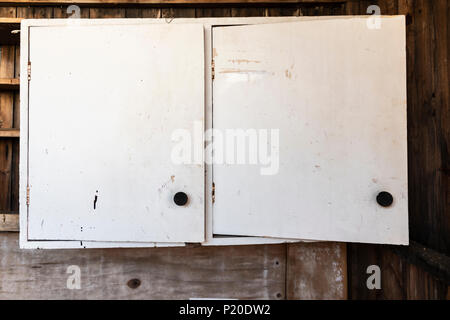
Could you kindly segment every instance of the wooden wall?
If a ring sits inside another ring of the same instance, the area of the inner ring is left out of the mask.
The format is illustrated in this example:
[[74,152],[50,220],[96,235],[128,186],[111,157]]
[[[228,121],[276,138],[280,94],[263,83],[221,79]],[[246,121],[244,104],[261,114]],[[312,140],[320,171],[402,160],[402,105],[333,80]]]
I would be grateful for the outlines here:
[[[176,298],[209,297],[281,299],[392,299],[419,298],[442,299],[448,296],[448,283],[440,281],[422,269],[405,261],[388,246],[329,243],[322,243],[205,248],[116,249],[28,251],[18,249],[18,233],[4,231],[0,236],[0,298]],[[135,18],[252,16],[365,14],[368,5],[375,4],[380,6],[382,14],[405,14],[407,23],[408,113],[410,238],[449,256],[450,251],[449,160],[450,131],[448,42],[449,34],[449,4],[448,0],[317,1],[310,0],[287,4],[237,5],[153,6],[123,5],[119,7],[89,5],[81,7],[81,18]],[[18,141],[13,139],[0,139],[0,213],[18,211]],[[67,5],[29,6],[25,4],[18,6],[0,2],[0,17],[49,18],[67,18]],[[17,93],[0,91],[0,128],[19,128],[19,101]],[[1,46],[0,78],[19,77],[18,57],[20,49],[14,46]],[[366,267],[373,264],[380,265],[382,276],[382,290],[368,290],[366,286]],[[70,290],[66,288],[68,265],[77,265],[81,268],[82,290]]]

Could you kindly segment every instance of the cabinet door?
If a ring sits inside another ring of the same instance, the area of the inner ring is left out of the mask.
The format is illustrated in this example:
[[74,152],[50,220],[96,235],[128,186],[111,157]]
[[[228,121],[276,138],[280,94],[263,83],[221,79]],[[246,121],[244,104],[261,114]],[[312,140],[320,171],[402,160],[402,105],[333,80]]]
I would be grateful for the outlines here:
[[[155,242],[200,242],[204,240],[204,171],[202,161],[181,163],[172,160],[172,151],[177,142],[171,139],[176,130],[191,134],[196,122],[202,126],[204,114],[204,50],[203,27],[197,24],[97,25],[79,26],[75,25],[30,27],[29,36],[29,60],[31,64],[31,78],[29,85],[28,123],[21,123],[28,131],[28,168],[22,170],[22,175],[27,175],[30,192],[28,212],[20,212],[28,215],[28,240],[77,240]],[[183,205],[174,204],[174,194],[184,192],[187,196],[187,203]],[[202,140],[192,140],[193,147],[202,148]]]
[[[215,72],[213,83],[213,125],[215,130],[222,133],[215,137],[225,145],[222,160],[214,153],[213,176],[215,187],[215,202],[213,208],[213,234],[379,243],[408,244],[408,236],[405,33],[404,17],[382,17],[380,29],[370,29],[366,17],[334,20],[321,20],[259,25],[213,27],[213,49]],[[235,146],[231,140],[233,135],[248,140],[244,164],[231,165],[238,162],[239,145]],[[251,155],[257,155],[257,164],[251,164]]]

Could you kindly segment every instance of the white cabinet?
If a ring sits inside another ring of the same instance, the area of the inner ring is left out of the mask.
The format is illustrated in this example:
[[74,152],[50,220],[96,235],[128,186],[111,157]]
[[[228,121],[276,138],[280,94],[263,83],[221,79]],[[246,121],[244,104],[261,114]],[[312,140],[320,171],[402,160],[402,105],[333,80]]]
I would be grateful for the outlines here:
[[[218,130],[237,129],[258,130],[245,132],[247,139],[268,140],[269,147],[258,153],[260,166],[248,164],[236,165],[214,165],[213,172],[216,189],[216,200],[213,211],[213,233],[218,234],[361,242],[404,243],[407,239],[407,185],[405,53],[404,29],[400,27],[400,19],[385,19],[380,30],[368,30],[365,19],[341,19],[213,28],[213,47],[215,53],[215,78],[213,84],[213,125]],[[384,190],[391,193],[395,201],[388,209],[375,202],[378,193]]]
[[[193,242],[206,245],[268,243],[301,240],[320,240],[408,244],[405,41],[404,17],[383,17],[380,29],[368,29],[366,17],[321,18],[287,18],[177,19],[169,23],[160,19],[54,20],[23,20],[22,25],[21,60],[22,70],[21,87],[21,138],[20,183],[21,248],[121,247],[182,245]],[[188,148],[187,161],[176,161],[182,141]]]

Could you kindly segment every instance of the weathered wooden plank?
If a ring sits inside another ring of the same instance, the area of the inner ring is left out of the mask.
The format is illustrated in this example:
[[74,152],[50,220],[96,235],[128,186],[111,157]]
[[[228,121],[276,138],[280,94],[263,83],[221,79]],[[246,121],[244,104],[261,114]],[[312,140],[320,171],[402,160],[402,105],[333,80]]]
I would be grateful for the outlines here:
[[347,299],[347,292],[346,245],[343,243],[325,243],[299,243],[287,245],[287,282],[286,295],[287,299]]
[[[11,211],[18,212],[19,210],[19,143],[20,139],[15,139],[12,145],[12,149],[11,182]],[[13,128],[20,129],[20,90],[14,91],[13,112]],[[14,68],[14,78],[20,79],[20,45],[16,43],[15,47]],[[17,10],[18,9],[14,8],[14,15],[17,15]],[[17,18],[15,19],[22,20],[21,18]]]
[[408,50],[408,54],[413,54],[414,60],[407,66],[411,68],[411,77],[408,83],[408,123],[409,179],[410,235],[412,239],[438,251],[450,255],[450,237],[446,236],[450,233],[450,120],[449,77],[449,16],[448,1],[444,0],[429,1],[417,0],[414,4],[414,10],[408,30],[412,28],[414,35],[414,46]]
[[398,1],[396,0],[392,0],[390,1],[379,1],[377,2],[380,8],[382,16],[383,15],[390,15],[397,14],[398,10]]
[[[349,283],[349,298],[354,299],[372,300],[381,299],[404,299],[406,296],[406,289],[404,272],[405,264],[399,257],[387,249],[385,250],[380,246],[376,245],[358,244],[352,244],[348,246],[349,252],[349,268],[351,268]],[[367,280],[371,274],[367,274],[367,268],[374,265],[380,267],[381,285],[381,289],[369,289],[367,286]]]
[[169,7],[171,8],[162,8],[161,11],[161,16],[162,18],[166,18],[167,21],[170,21],[170,18],[194,18],[195,16],[195,8]]
[[[351,244],[349,253],[351,264],[351,277],[349,285],[352,299],[376,299],[380,300],[393,299],[445,299],[448,288],[447,284],[418,266],[423,264],[406,257],[402,254],[395,253],[392,246],[371,245],[359,244]],[[371,265],[375,265],[380,268],[381,276],[381,289],[368,289],[366,282],[371,274],[367,274],[367,268]],[[404,248],[398,248],[398,250],[408,250]],[[410,262],[418,263],[418,265],[408,263]]]
[[125,8],[90,8],[89,13],[89,17],[92,18],[123,18],[127,15],[126,14]]
[[19,217],[18,213],[0,213],[0,231],[3,232],[18,232],[19,230]]
[[[19,33],[11,33],[15,30],[20,30],[20,19],[12,18],[0,18],[0,44],[15,44],[19,43],[20,36]],[[15,8],[10,8],[6,7],[6,13],[3,9],[4,14],[15,14]]]
[[[0,239],[0,299],[174,299],[207,298],[270,299],[283,299],[285,290],[285,245],[272,245],[225,247],[125,249],[53,250],[20,250],[18,244],[18,235],[13,233],[2,233]],[[79,266],[81,273],[81,290],[69,290],[66,285],[68,277],[67,268],[72,265]],[[137,278],[139,281],[129,281]],[[139,286],[133,289],[139,282]]]
[[265,16],[266,14],[266,9],[262,7],[233,7],[231,10],[231,16],[234,17],[242,17],[261,16]]
[[373,1],[369,0],[348,0],[345,4],[346,10],[346,14],[349,15],[366,15],[367,13],[367,8],[371,5],[376,5],[377,3]]
[[17,7],[17,17],[20,18],[29,18],[27,19],[34,18],[52,18],[53,16],[53,7],[41,7],[37,6],[39,7]]
[[129,18],[161,18],[161,13],[162,9],[160,8],[126,8],[126,17]]
[[[11,211],[12,188],[11,181],[12,164],[13,142],[11,139],[1,139],[0,144],[0,211]],[[3,91],[0,94],[0,128],[5,129],[12,128],[14,120],[13,117],[14,93]],[[15,47],[14,45],[1,45],[0,68],[0,78],[14,78],[14,69]],[[16,18],[16,9],[11,7],[2,7],[0,10],[0,17],[5,18],[14,18],[15,24],[18,20]],[[12,19],[7,19],[3,21],[13,21]]]
[[450,286],[450,257],[433,250],[413,241],[412,240],[408,247],[402,246],[390,246],[391,250],[401,257],[406,261],[410,263],[418,266],[446,284]]
[[[10,210],[14,212],[19,212],[19,142],[20,136],[19,139],[14,139],[12,146],[12,156],[11,163],[12,161],[11,170],[11,201]],[[14,112],[14,125],[17,129],[20,126],[16,125],[16,112]],[[14,108],[19,109],[18,103],[19,99],[17,97],[17,105],[15,104]]]
[[294,5],[288,5],[280,7],[269,7],[267,10],[267,15],[270,16],[299,16],[300,14],[300,9],[298,5],[296,4],[292,4]]
[[142,11],[142,18],[161,18],[161,8],[143,8]]
[[231,8],[229,7],[204,7],[200,8],[196,8],[196,16],[197,18],[206,17],[231,17]]
[[341,2],[344,0],[4,0],[3,3],[10,5],[30,4],[43,5],[74,4],[87,4],[94,5],[119,4],[142,5],[154,4],[173,5],[214,4],[272,4],[295,3],[309,3],[332,2]]
[[15,138],[20,136],[20,131],[19,129],[9,128],[7,129],[0,129],[0,138]]
[[14,78],[0,78],[0,90],[18,90],[20,85],[19,80],[20,79]]
[[69,5],[64,6],[56,7],[53,8],[53,18],[67,18],[71,17],[72,18],[76,18],[79,14],[79,18],[89,18],[89,8],[85,7],[79,7],[79,11],[75,11],[78,9],[71,10],[70,9],[68,13],[68,11]]
[[413,300],[423,300],[425,299],[442,300],[446,299],[448,295],[448,286],[444,283],[436,280],[432,275],[425,271],[421,268],[412,264],[408,264],[406,271],[406,278],[407,294],[406,299]]
[[16,12],[16,8],[14,7],[3,7],[5,8],[1,8],[0,13],[1,15],[0,20],[0,24],[13,24],[17,26],[20,24],[21,18],[15,18]]

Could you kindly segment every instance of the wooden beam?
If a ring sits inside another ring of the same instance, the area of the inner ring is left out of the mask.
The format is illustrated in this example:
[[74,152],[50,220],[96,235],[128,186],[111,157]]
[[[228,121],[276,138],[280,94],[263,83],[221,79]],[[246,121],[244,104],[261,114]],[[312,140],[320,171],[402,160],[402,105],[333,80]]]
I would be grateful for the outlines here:
[[20,137],[20,131],[19,129],[9,128],[0,128],[0,138],[16,138]]
[[19,90],[20,86],[20,80],[16,78],[0,78],[0,90]]
[[2,2],[3,4],[16,5],[56,5],[65,4],[88,5],[108,5],[125,4],[137,6],[138,5],[193,5],[208,4],[212,5],[231,4],[245,4],[249,5],[254,4],[277,4],[310,3],[343,3],[347,0],[26,0],[7,0]]
[[295,243],[287,245],[286,299],[292,299],[309,300],[313,299],[326,300],[343,300],[347,299],[347,265],[346,244],[333,242],[313,242],[311,243]]
[[18,232],[19,230],[19,214],[17,213],[0,213],[0,232]]
[[450,257],[447,256],[432,249],[426,247],[416,242],[411,241],[409,246],[389,246],[391,250],[409,263],[416,265],[420,267],[438,279],[444,282],[448,285],[450,285]]

